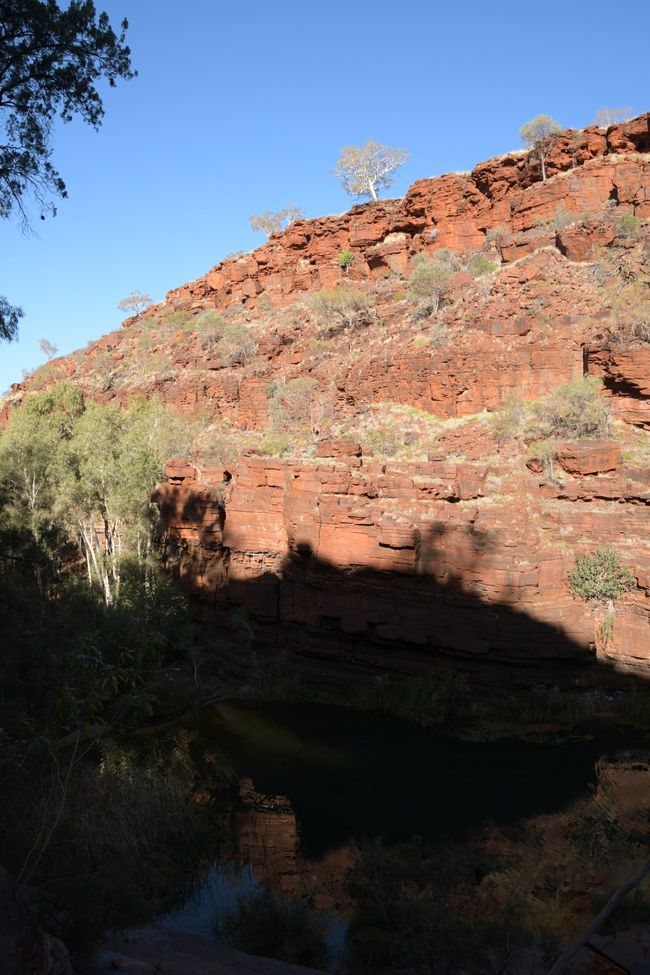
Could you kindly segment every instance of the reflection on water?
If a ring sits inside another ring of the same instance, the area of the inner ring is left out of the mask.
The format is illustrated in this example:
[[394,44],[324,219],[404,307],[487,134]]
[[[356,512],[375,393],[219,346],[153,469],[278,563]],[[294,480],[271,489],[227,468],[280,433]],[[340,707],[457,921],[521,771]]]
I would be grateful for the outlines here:
[[252,867],[232,864],[215,864],[208,868],[197,890],[189,900],[172,913],[159,916],[157,923],[164,927],[210,937],[215,935],[215,920],[236,910],[237,900],[258,888]]
[[[497,867],[497,897],[514,896],[537,917],[540,910],[539,883],[560,890],[582,870],[585,861],[601,862],[598,884],[607,880],[614,866],[635,856],[634,836],[646,831],[650,804],[649,753],[636,732],[601,732],[571,743],[545,745],[514,741],[476,743],[447,739],[436,729],[422,729],[404,722],[334,707],[263,702],[227,702],[204,710],[193,720],[171,730],[172,750],[182,750],[195,772],[194,801],[217,810],[224,836],[230,837],[229,851],[199,879],[194,897],[177,911],[158,920],[167,927],[214,936],[215,919],[234,912],[238,898],[263,886],[305,900],[329,921],[329,945],[334,958],[340,951],[352,905],[345,881],[358,855],[359,844],[380,838],[387,848],[418,836],[429,845],[455,843],[467,848],[478,839]],[[580,880],[572,910],[587,909],[588,903],[580,893]],[[493,901],[489,876],[476,893]]]

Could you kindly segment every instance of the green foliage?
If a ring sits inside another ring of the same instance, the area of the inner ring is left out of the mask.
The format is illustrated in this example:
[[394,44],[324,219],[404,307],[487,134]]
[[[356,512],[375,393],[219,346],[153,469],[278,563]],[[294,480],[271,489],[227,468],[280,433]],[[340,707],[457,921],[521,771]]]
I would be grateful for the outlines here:
[[[29,225],[24,197],[33,196],[44,220],[46,212],[57,213],[48,196],[67,196],[65,184],[51,162],[50,138],[57,115],[67,122],[77,116],[95,128],[101,124],[104,112],[102,100],[97,84],[105,79],[113,86],[118,78],[133,78],[129,49],[124,42],[127,20],[123,21],[119,35],[113,31],[106,13],[96,14],[93,2],[74,2],[62,10],[56,0],[32,2],[3,0],[0,6],[1,35],[0,56],[0,129],[6,140],[0,147],[0,217],[6,218],[17,211],[25,228]],[[22,310],[0,296],[0,339],[9,340],[15,336]]]
[[278,431],[286,430],[305,431],[312,429],[312,410],[315,400],[319,381],[312,377],[297,377],[285,383],[272,383],[269,390],[270,398],[269,410],[274,428]]
[[149,564],[157,512],[149,497],[152,489],[161,480],[164,462],[178,447],[177,426],[157,401],[134,400],[127,410],[92,403],[85,407],[77,389],[65,383],[28,397],[18,409],[14,410],[0,439],[0,497],[5,525],[16,534],[30,539],[39,573],[43,560],[52,562],[56,547],[64,540],[76,545],[85,564],[89,581],[101,591],[107,606],[119,595],[123,564],[134,558],[142,567]]
[[564,132],[564,128],[550,116],[541,114],[523,125],[520,130],[522,141],[532,156],[536,157],[540,164],[542,179],[546,180],[546,161],[557,136]]
[[522,402],[517,395],[511,395],[503,406],[496,412],[490,416],[490,423],[495,438],[498,444],[502,444],[519,436],[522,430],[525,419],[525,410]]
[[650,727],[650,692],[644,688],[637,688],[633,693],[626,697],[622,705],[621,712],[624,719],[644,728]]
[[201,336],[203,348],[221,357],[224,365],[243,365],[251,361],[255,354],[257,347],[257,343],[251,329],[247,326],[237,322],[228,322],[219,312],[210,310],[202,313],[193,320],[193,327],[197,334]]
[[571,726],[586,719],[593,710],[589,699],[562,691],[557,687],[518,692],[516,696],[509,696],[503,700],[495,702],[494,714],[499,718],[520,726],[554,724],[567,724]]
[[618,216],[617,221],[617,231],[619,235],[629,239],[635,240],[639,238],[640,222],[639,218],[629,213],[623,213]]
[[454,673],[439,675],[426,675],[396,680],[384,681],[361,687],[355,690],[349,702],[354,708],[382,713],[416,722],[424,727],[449,723],[456,719],[468,704],[467,689],[463,680]]
[[541,433],[544,438],[564,438],[579,439],[604,436],[608,433],[610,416],[609,406],[601,395],[602,381],[596,377],[586,376],[575,378],[563,385],[556,388],[546,400],[537,406],[536,411]]
[[23,317],[24,312],[21,307],[11,305],[5,297],[0,296],[0,340],[11,341],[17,333],[19,320]]
[[438,309],[440,298],[444,291],[452,269],[443,256],[432,258],[424,253],[419,253],[411,259],[412,272],[407,287],[408,296],[416,305],[416,318],[425,318]]
[[366,196],[376,201],[378,192],[390,186],[393,178],[391,174],[409,159],[408,151],[379,144],[370,139],[362,147],[346,146],[341,151],[339,159],[333,172],[334,177],[340,180],[344,189],[353,196]]
[[142,311],[151,304],[152,300],[150,296],[137,291],[133,291],[118,303],[118,309],[129,315],[139,316]]
[[488,274],[494,273],[497,269],[498,265],[482,254],[477,254],[470,260],[467,268],[470,274],[475,277],[479,277]]
[[303,901],[289,898],[285,895],[264,888],[258,892],[239,899],[236,913],[222,920],[218,919],[216,927],[217,933],[230,945],[240,950],[294,964],[320,968],[325,965],[327,958],[323,922],[311,912]]
[[251,330],[247,326],[237,323],[226,323],[223,328],[218,348],[227,365],[231,366],[238,365],[244,365],[252,360],[258,346]]
[[586,601],[594,600],[601,601],[613,601],[634,587],[635,581],[630,569],[622,565],[617,551],[610,547],[600,547],[594,551],[578,558],[575,567],[569,575],[569,584],[572,594]]
[[509,972],[515,948],[522,948],[528,938],[519,928],[511,911],[496,920],[487,919],[482,911],[477,915],[472,897],[473,869],[468,852],[447,844],[433,849],[416,840],[387,848],[379,842],[362,848],[356,863],[350,872],[347,885],[354,907],[348,935],[348,963],[351,970],[375,972],[398,970],[446,974],[483,971],[486,958],[497,965],[496,971]]
[[355,259],[355,255],[350,249],[345,249],[340,252],[338,260],[339,267],[341,267],[346,274]]
[[530,444],[527,454],[527,458],[531,460],[539,461],[546,474],[552,481],[555,475],[554,470],[554,464],[557,457],[557,445],[554,439],[549,438],[535,441]]
[[77,116],[95,128],[101,124],[104,112],[101,96],[96,84],[106,78],[112,86],[118,78],[132,78],[129,48],[125,44],[126,20],[119,35],[114,32],[105,13],[97,17],[93,3],[74,3],[62,11],[57,2],[6,3],[2,3],[2,46],[0,50],[0,105],[2,109],[2,127],[9,137],[8,144],[0,147],[0,213],[7,215],[16,207],[22,210],[21,200],[28,191],[34,194],[42,211],[55,209],[45,201],[47,192],[66,197],[65,184],[51,164],[50,134],[57,114],[66,122]]
[[317,321],[328,328],[329,334],[334,334],[343,329],[355,329],[366,325],[376,318],[376,314],[372,297],[360,288],[351,284],[345,283],[333,289],[321,290],[310,299],[309,306]]
[[304,219],[304,214],[301,208],[290,205],[279,211],[275,212],[267,210],[263,213],[258,215],[254,215],[249,218],[249,223],[253,231],[261,231],[268,237],[283,230],[287,226],[296,220]]
[[[98,750],[97,762],[84,761],[74,768],[69,782],[62,819],[58,825],[56,840],[45,850],[32,881],[45,887],[48,905],[57,911],[61,925],[60,933],[70,947],[84,947],[105,930],[149,923],[156,914],[175,908],[192,893],[201,858],[215,856],[222,833],[214,812],[190,802],[194,771],[181,753],[166,748],[164,757],[151,748],[143,756],[110,743]],[[20,809],[21,821],[12,824],[0,847],[3,863],[18,872],[31,844],[45,823],[53,816],[61,796],[38,792],[38,785],[32,781],[33,805]],[[14,797],[5,796],[1,806],[18,811],[11,803]],[[31,768],[34,779],[38,770]]]
[[402,433],[391,426],[383,427],[379,426],[368,430],[363,431],[360,436],[364,453],[371,454],[378,457],[387,458],[394,457],[399,451],[404,443]]

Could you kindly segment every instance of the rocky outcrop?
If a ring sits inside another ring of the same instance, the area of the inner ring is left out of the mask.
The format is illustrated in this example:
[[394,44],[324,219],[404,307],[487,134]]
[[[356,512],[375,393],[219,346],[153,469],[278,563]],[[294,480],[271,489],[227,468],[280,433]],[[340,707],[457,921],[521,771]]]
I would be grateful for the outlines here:
[[[648,443],[650,424],[650,353],[647,340],[650,268],[650,115],[603,130],[591,128],[558,136],[545,180],[524,152],[482,162],[471,172],[417,181],[403,198],[358,206],[338,216],[296,222],[251,253],[222,263],[85,351],[49,364],[45,385],[56,375],[76,383],[95,401],[124,405],[141,393],[161,398],[177,414],[212,423],[190,464],[180,457],[168,463],[168,481],[158,491],[169,560],[207,621],[223,603],[242,604],[253,613],[261,642],[287,650],[316,676],[392,671],[410,674],[452,659],[481,679],[523,681],[578,675],[596,656],[611,668],[648,669]],[[499,443],[482,416],[516,400],[541,400],[559,385],[581,374],[599,376],[624,433],[612,426],[612,440],[560,443],[551,473],[527,443]],[[613,636],[605,648],[596,640],[597,618],[570,596],[566,579],[576,557],[598,545],[614,545],[635,574],[636,588],[618,606]],[[301,300],[312,290],[333,287],[344,279],[337,259],[344,248],[356,255],[347,276],[365,291],[374,313],[356,327],[330,328]],[[442,248],[458,251],[434,318],[422,318],[408,293],[411,255]],[[290,421],[273,415],[274,393],[296,380],[309,382],[309,436],[277,445]],[[248,344],[245,355],[220,348],[219,328],[244,331]],[[197,314],[204,308],[224,311],[211,337],[202,332]],[[3,405],[4,414],[38,383],[26,383]],[[481,249],[482,270],[471,271],[473,250]],[[391,449],[415,460],[391,461]]]
[[[402,200],[390,200],[356,206],[343,215],[293,222],[285,231],[272,235],[268,243],[243,257],[223,261],[195,281],[167,293],[166,303],[176,308],[193,307],[225,308],[236,302],[253,308],[261,299],[274,305],[284,304],[303,292],[331,287],[341,281],[344,273],[337,262],[341,251],[348,248],[356,255],[351,272],[354,277],[377,276],[391,271],[403,273],[413,253],[445,247],[463,251],[484,246],[488,232],[534,232],[542,223],[555,221],[559,213],[597,211],[610,200],[637,216],[650,216],[650,159],[642,155],[650,150],[650,114],[603,130],[593,127],[559,136],[546,168],[550,177],[542,183],[537,165],[523,152],[508,154],[479,164],[472,172],[416,181]],[[577,259],[585,259],[599,234],[579,243],[565,232],[560,244]],[[503,247],[504,258],[510,260],[523,254]]]
[[168,536],[168,553],[187,592],[200,602],[207,619],[223,601],[246,606],[256,620],[260,640],[288,651],[294,664],[318,679],[382,672],[413,673],[453,661],[476,679],[529,683],[543,679],[575,679],[597,655],[593,610],[571,597],[566,580],[577,556],[599,544],[618,546],[636,576],[636,589],[618,607],[614,636],[606,650],[607,664],[642,670],[650,666],[650,627],[647,598],[650,591],[650,549],[644,527],[650,498],[650,471],[628,471],[628,478],[594,471],[619,466],[618,446],[596,442],[588,449],[572,443],[562,450],[569,483],[547,483],[504,458],[477,457],[473,462],[440,458],[417,464],[381,462],[357,456],[291,461],[251,456],[242,458],[226,488],[163,485],[157,493]]

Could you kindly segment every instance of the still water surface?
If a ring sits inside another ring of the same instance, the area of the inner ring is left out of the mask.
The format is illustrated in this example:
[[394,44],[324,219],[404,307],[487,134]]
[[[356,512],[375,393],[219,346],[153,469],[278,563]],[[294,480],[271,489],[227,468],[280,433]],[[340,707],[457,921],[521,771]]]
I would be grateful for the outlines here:
[[533,744],[519,741],[467,742],[446,737],[438,728],[424,729],[402,721],[334,706],[237,700],[204,709],[194,721],[179,727],[199,777],[233,812],[240,835],[241,863],[234,869],[217,864],[208,872],[196,898],[165,922],[187,930],[210,931],[216,912],[230,909],[238,895],[264,882],[293,893],[303,892],[301,878],[318,879],[322,912],[337,908],[336,888],[345,873],[345,852],[353,843],[380,837],[388,845],[418,836],[430,844],[447,838],[459,841],[489,824],[508,826],[542,814],[559,813],[590,793],[597,781],[597,762],[616,761],[630,749],[649,757],[638,732],[598,730],[583,740],[561,744]]

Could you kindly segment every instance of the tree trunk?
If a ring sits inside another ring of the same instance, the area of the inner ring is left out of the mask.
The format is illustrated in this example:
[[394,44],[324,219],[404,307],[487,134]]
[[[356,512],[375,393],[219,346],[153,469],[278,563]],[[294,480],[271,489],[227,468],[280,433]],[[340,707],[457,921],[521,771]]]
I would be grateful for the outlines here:
[[650,871],[650,860],[647,860],[635,875],[620,887],[609,900],[596,917],[564,951],[549,971],[547,975],[559,975],[574,956],[589,940],[593,936],[598,933],[601,927],[628,892],[637,887]]

